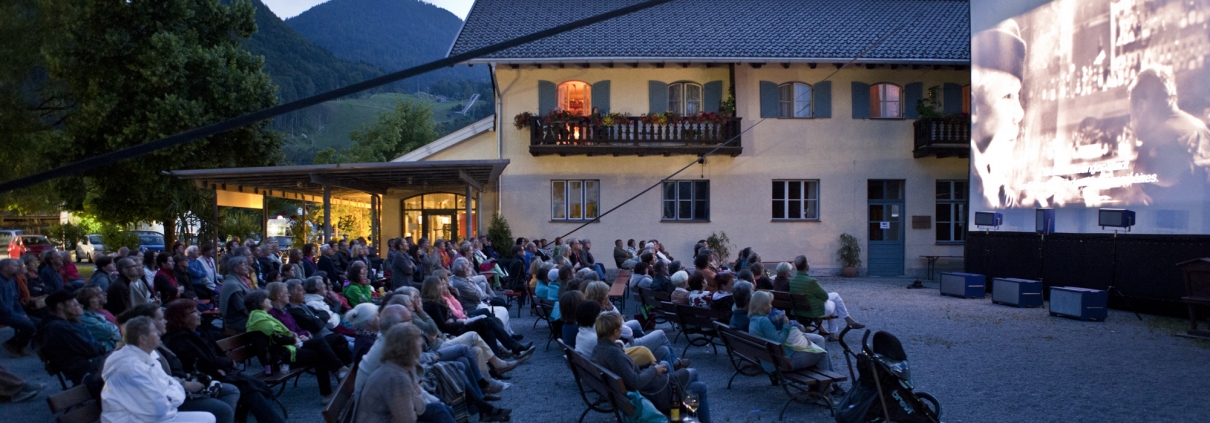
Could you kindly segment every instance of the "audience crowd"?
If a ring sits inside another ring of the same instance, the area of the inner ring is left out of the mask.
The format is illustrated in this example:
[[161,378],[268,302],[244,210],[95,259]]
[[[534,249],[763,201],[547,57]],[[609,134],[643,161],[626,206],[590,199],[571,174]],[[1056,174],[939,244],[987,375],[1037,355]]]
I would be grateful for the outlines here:
[[[513,332],[509,318],[510,300],[552,303],[548,317],[552,332],[576,353],[621,377],[627,391],[636,391],[658,411],[668,414],[680,393],[694,395],[700,402],[697,419],[710,423],[709,391],[687,358],[678,357],[666,331],[657,329],[646,308],[630,317],[613,305],[605,267],[593,257],[591,239],[517,240],[503,257],[486,236],[462,241],[401,238],[387,240],[385,254],[362,239],[337,241],[280,251],[277,242],[230,241],[220,251],[211,245],[185,246],[179,242],[167,251],[138,253],[125,249],[95,258],[96,270],[85,282],[68,256],[52,250],[42,255],[0,260],[0,324],[13,328],[14,335],[2,345],[13,357],[36,353],[50,371],[73,385],[83,384],[99,396],[104,421],[243,422],[250,413],[261,423],[283,422],[273,391],[258,374],[285,374],[294,369],[313,369],[319,388],[317,402],[329,402],[336,382],[353,375],[356,422],[465,422],[470,414],[483,422],[510,421],[511,409],[498,405],[511,373],[535,353],[534,343]],[[672,303],[712,309],[718,321],[781,344],[794,368],[832,368],[826,347],[844,327],[862,327],[848,311],[840,294],[825,291],[810,274],[806,257],[776,264],[770,276],[756,251],[746,247],[734,263],[724,263],[701,240],[684,264],[670,255],[657,240],[614,242],[614,268],[630,270],[630,278],[619,282],[633,291],[647,290]],[[46,387],[26,382],[0,368],[0,401],[25,401]],[[237,336],[248,340],[260,367],[249,369],[229,359],[218,340]],[[773,290],[804,295],[811,311],[793,317],[771,307]],[[820,320],[817,329],[800,324]],[[834,384],[833,396],[845,391]]]

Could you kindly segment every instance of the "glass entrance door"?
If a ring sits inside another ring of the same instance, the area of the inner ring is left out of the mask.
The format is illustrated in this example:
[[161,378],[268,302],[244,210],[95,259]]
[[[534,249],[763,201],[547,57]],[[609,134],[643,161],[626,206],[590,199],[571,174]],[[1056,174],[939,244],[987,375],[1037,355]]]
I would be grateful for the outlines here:
[[459,233],[459,224],[456,211],[424,210],[422,213],[422,221],[423,225],[422,232],[431,240],[441,239],[448,240],[458,239]]
[[869,180],[868,185],[868,273],[873,276],[899,276],[904,274],[904,193],[904,182],[900,180]]

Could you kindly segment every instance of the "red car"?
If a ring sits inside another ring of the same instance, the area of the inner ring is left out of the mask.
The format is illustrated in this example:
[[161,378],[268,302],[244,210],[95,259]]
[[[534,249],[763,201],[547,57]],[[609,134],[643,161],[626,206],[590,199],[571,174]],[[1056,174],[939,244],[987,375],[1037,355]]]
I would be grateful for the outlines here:
[[13,238],[10,242],[8,247],[10,258],[19,258],[25,254],[34,254],[40,258],[43,252],[55,249],[53,245],[45,236],[39,235],[20,235]]

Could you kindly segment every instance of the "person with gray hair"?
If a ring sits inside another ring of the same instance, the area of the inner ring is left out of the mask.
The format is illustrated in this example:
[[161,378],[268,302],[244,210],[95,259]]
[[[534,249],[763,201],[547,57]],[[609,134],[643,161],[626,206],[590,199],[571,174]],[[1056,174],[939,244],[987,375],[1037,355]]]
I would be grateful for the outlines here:
[[[354,398],[359,398],[362,388],[372,373],[382,365],[382,355],[385,348],[384,344],[374,342],[368,350],[362,355],[358,365],[358,373],[354,383]],[[401,323],[410,322],[412,319],[411,314],[406,307],[399,305],[387,305],[379,310],[377,318],[378,337],[387,332],[391,327]],[[360,311],[356,307],[346,314],[346,318],[352,318],[364,322],[368,317],[361,314],[369,309],[363,307]]]
[[779,291],[786,292],[790,291],[790,279],[793,273],[794,269],[788,262],[780,262],[775,268],[775,276],[772,285],[774,291]]
[[186,399],[185,389],[177,380],[169,376],[151,354],[160,344],[160,334],[151,317],[141,316],[132,319],[125,324],[124,347],[114,352],[105,360],[102,375],[105,385],[101,392],[102,418],[103,422],[137,422],[142,421],[196,423],[215,423],[216,417],[208,412],[178,412],[178,408]]
[[[474,274],[470,260],[461,257],[453,261],[451,267],[454,274],[450,279],[449,286],[457,291],[458,299],[468,317],[480,314],[496,317],[509,334],[514,334],[511,328],[507,302],[502,296],[495,293],[487,283],[486,279],[482,276]],[[480,312],[476,310],[485,310]]]
[[[244,306],[244,298],[252,289],[250,276],[251,268],[246,257],[242,255],[236,255],[225,260],[226,275],[220,293],[220,311],[223,317],[223,326],[228,336],[233,336],[244,332],[250,310],[246,310]],[[236,248],[237,253],[243,247]]]
[[333,310],[325,300],[327,293],[327,286],[322,276],[312,276],[303,281],[302,286],[304,293],[303,302],[318,314],[327,316],[325,327],[329,330],[336,328],[341,322],[340,315],[338,310]]
[[673,274],[670,279],[674,289],[670,295],[670,302],[677,304],[689,305],[688,299],[689,293],[687,287],[687,283],[689,276],[687,272],[683,270],[680,270]]

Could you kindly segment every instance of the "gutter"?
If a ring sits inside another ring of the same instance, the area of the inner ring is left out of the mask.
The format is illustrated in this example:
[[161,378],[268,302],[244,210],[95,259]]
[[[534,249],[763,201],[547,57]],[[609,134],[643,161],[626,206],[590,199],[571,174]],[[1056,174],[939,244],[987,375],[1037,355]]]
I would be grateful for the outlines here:
[[[604,63],[678,63],[701,64],[755,63],[798,63],[843,64],[852,62],[853,58],[837,58],[763,57],[584,57],[548,58],[489,58],[471,59],[463,63],[470,64],[488,63],[509,65],[513,64]],[[970,59],[897,59],[859,58],[856,63],[867,64],[899,64],[932,65],[970,65]]]

